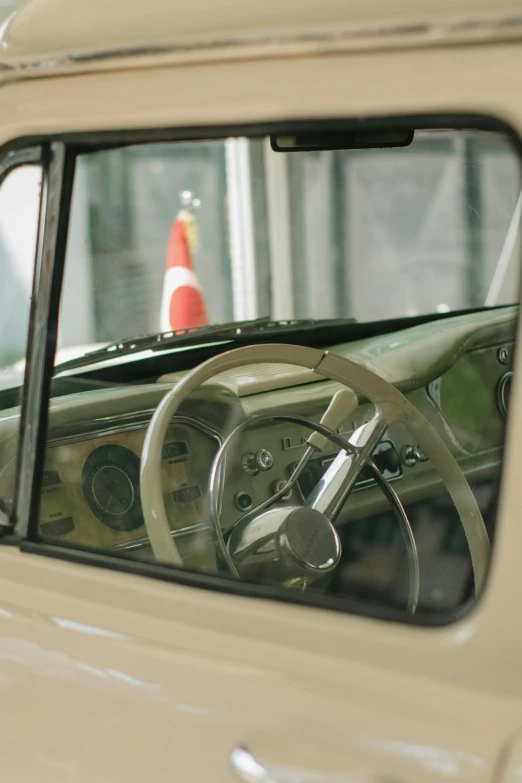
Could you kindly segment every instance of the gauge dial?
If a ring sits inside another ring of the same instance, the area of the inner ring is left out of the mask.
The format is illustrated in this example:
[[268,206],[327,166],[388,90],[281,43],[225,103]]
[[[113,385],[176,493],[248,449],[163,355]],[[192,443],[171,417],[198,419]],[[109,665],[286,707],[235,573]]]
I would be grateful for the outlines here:
[[82,472],[82,487],[85,499],[91,511],[102,523],[115,530],[122,531],[132,531],[144,524],[141,508],[139,485],[139,457],[125,447],[115,444],[108,444],[95,449],[86,460]]

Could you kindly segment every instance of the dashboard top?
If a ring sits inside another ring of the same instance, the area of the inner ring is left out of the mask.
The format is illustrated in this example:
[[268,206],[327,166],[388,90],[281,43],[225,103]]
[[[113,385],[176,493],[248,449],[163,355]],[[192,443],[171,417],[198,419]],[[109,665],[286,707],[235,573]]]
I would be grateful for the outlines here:
[[[447,370],[462,353],[471,348],[482,347],[505,338],[506,329],[513,330],[518,311],[518,307],[507,307],[493,311],[485,311],[424,324],[389,334],[326,347],[324,348],[361,364],[403,391],[410,390],[425,385]],[[247,366],[215,376],[215,381],[230,388],[238,397],[242,397],[288,387],[323,381],[323,377],[309,370],[290,365],[268,364]],[[157,382],[171,384],[179,381],[186,373],[180,372],[162,375]]]
[[[518,311],[518,307],[504,307],[429,323],[381,336],[324,348],[362,364],[405,392],[425,386],[437,379],[470,350],[496,344],[513,338]],[[98,427],[114,419],[116,400],[119,420],[126,416],[133,417],[138,412],[147,420],[164,395],[185,373],[173,373],[159,377],[156,383],[124,384],[72,394],[52,399],[50,405],[50,429],[58,436],[71,427],[83,428],[89,422],[97,421]],[[251,397],[253,405],[256,396],[292,387],[293,403],[323,396],[325,384],[329,384],[328,391],[335,385],[309,370],[287,365],[249,366],[219,375],[200,392],[207,401],[210,396],[213,402],[212,411],[198,404],[198,395],[193,399],[200,416],[219,417],[219,406],[241,405],[240,398]],[[0,439],[4,440],[15,434],[18,424],[19,409],[8,409],[0,413]]]

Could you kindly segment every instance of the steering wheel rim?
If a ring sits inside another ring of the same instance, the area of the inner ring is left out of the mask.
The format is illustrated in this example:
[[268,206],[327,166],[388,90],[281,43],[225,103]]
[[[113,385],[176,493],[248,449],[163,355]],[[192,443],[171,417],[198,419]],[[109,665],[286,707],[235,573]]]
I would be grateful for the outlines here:
[[425,418],[398,389],[362,365],[333,353],[310,347],[285,344],[264,344],[233,349],[208,360],[192,370],[164,396],[149,422],[143,446],[140,469],[140,487],[144,520],[153,552],[158,560],[182,567],[183,562],[171,532],[164,502],[161,475],[161,454],[167,430],[172,418],[183,401],[204,382],[223,372],[246,365],[270,363],[288,364],[305,368],[326,379],[336,381],[372,402],[376,412],[374,419],[391,423],[403,423],[426,454],[445,485],[459,515],[468,543],[474,576],[475,592],[479,593],[485,581],[490,552],[488,535],[477,503],[469,485],[457,462],[440,437]]

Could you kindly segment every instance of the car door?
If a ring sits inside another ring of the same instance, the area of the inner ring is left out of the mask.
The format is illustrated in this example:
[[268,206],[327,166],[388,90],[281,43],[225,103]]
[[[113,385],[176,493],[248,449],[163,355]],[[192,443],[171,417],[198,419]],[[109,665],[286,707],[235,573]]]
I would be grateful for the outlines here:
[[[217,781],[376,781],[494,781],[517,774],[516,746],[511,744],[522,726],[521,629],[517,601],[522,589],[519,467],[522,459],[522,390],[515,384],[494,559],[484,595],[471,613],[446,626],[402,624],[322,607],[286,602],[277,594],[229,590],[225,583],[138,562],[128,563],[111,556],[28,540],[26,528],[19,541],[5,537],[0,548],[0,671],[2,722],[0,763],[2,779],[17,781]],[[90,112],[103,128],[116,127],[135,116],[136,90],[121,90],[122,79],[91,79],[82,74],[76,84],[79,120],[64,114],[74,78],[50,78],[45,103],[35,97],[34,79],[8,107],[30,118],[16,119],[27,133],[49,127],[48,117],[74,129]],[[33,432],[46,426],[45,351],[38,350],[46,330],[52,281],[44,279],[33,318],[31,369],[25,407],[38,418],[27,420],[23,436],[34,446]],[[368,63],[367,73],[395,67],[398,80],[423,67],[427,82],[399,96],[398,106],[417,107],[445,102],[436,92],[428,101],[429,85],[442,83],[440,64],[433,52],[426,62],[376,58]],[[139,95],[152,103],[146,123],[165,123],[165,94],[175,94],[170,71],[139,71]],[[378,72],[369,83],[375,94],[358,78],[351,98],[361,114],[396,106],[395,94]],[[341,105],[339,90],[328,104],[324,84],[339,83],[339,72],[326,72],[335,57],[324,57],[323,73],[308,62],[300,73],[311,74],[308,101],[321,97],[321,112],[330,116]],[[192,80],[204,98],[211,101],[204,65],[178,71],[189,81],[178,107],[178,125],[201,116],[201,104],[194,108],[187,97]],[[478,81],[472,59],[478,46],[453,55],[466,60],[470,71],[452,73],[450,103],[461,106],[461,90]],[[296,60],[280,58],[271,74],[296,96],[304,76],[292,76]],[[64,244],[66,229],[51,208],[46,221],[59,229],[46,249],[46,272],[52,273],[53,249]],[[284,105],[284,92],[257,96],[251,117],[267,116],[266,106]],[[20,468],[28,489],[33,472],[42,469],[25,440]],[[221,104],[233,101],[239,69],[226,71],[219,88],[232,91]],[[256,92],[244,78],[240,116],[248,116],[248,103]],[[30,497],[20,494],[18,508],[23,523],[30,517]],[[168,87],[154,105],[157,72]],[[504,768],[505,752],[514,748],[511,767]],[[63,144],[55,144],[55,159],[64,158]],[[493,52],[494,64],[508,56]]]
[[505,581],[494,577],[487,597],[472,616],[450,628],[408,627],[340,613],[172,583],[114,569],[108,561],[89,564],[89,557],[79,554],[77,562],[47,557],[26,543],[22,551],[9,547],[0,548],[0,651],[3,694],[2,770],[6,779],[140,781],[152,776],[157,780],[355,780],[378,779],[407,781],[494,780],[502,760],[502,750],[522,721],[516,648],[520,637],[507,622],[498,623]]

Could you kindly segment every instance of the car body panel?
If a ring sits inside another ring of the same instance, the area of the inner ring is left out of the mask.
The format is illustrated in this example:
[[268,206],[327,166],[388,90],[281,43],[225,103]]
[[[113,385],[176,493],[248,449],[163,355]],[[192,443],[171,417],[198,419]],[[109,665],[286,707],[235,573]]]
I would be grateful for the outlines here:
[[[405,781],[492,780],[500,750],[522,718],[519,698],[513,694],[499,697],[480,688],[455,685],[463,680],[447,656],[464,627],[434,630],[395,627],[343,614],[213,593],[5,549],[0,550],[1,592],[12,600],[3,600],[0,613],[2,670],[4,685],[3,708],[10,717],[4,731],[3,770],[19,778],[25,761],[28,770],[38,769],[40,780],[141,780],[152,771],[157,781],[171,778],[231,780],[228,755],[235,745],[246,745],[264,760],[316,773],[316,780],[391,777]],[[441,662],[430,678],[405,665],[408,647],[420,661],[430,654]],[[440,669],[455,676],[442,684]],[[362,641],[367,654],[360,656]]]
[[[217,127],[254,123],[361,115],[370,116],[450,112],[492,115],[517,127],[521,124],[521,109],[511,98],[519,88],[519,68],[522,52],[518,43],[458,46],[376,53],[360,52],[347,55],[282,57],[271,60],[247,58],[240,64],[233,62],[195,66],[161,63],[129,71],[52,76],[42,85],[42,76],[22,81],[7,78],[0,91],[0,109],[3,119],[0,129],[0,144],[19,137],[58,133],[79,133],[96,130],[167,128],[175,124],[176,128]],[[336,86],[340,78],[351,86],[340,95]],[[306,87],[306,100],[302,95],[304,83]]]
[[[498,779],[505,747],[522,726],[522,628],[513,596],[522,595],[521,550],[522,387],[515,376],[495,551],[485,592],[475,610],[450,626],[426,628],[368,619],[345,613],[183,585],[18,550],[15,546],[0,546],[0,682],[3,686],[2,773],[6,779],[51,781],[90,780],[230,780],[229,753],[244,743],[262,760],[313,773],[313,780],[392,779],[411,783],[449,780],[490,781]],[[28,5],[4,32],[6,66],[0,81],[0,145],[47,135],[158,128],[199,129],[289,120],[450,112],[493,115],[522,133],[522,47],[516,42],[448,43],[447,36],[434,37],[432,25],[406,39],[396,30],[394,49],[388,51],[376,34],[372,50],[326,53],[340,43],[330,37],[322,48],[313,42],[281,41],[270,49],[247,42],[247,34],[266,36],[283,10],[275,3],[244,7],[234,23],[242,42],[235,62],[227,46],[211,48],[209,34],[218,20],[229,35],[231,11],[215,6],[207,19],[197,6],[167,10],[171,20],[185,13],[184,41],[205,41],[206,55],[189,47],[131,57],[127,49],[116,67],[109,57],[71,63],[70,52],[102,51],[106,46],[148,46],[163,41],[160,22],[143,26],[144,7],[129,17],[123,0],[113,5],[116,20],[123,6],[128,25],[106,25],[106,3],[79,4],[63,28],[56,21],[64,2]],[[422,12],[422,20],[460,19],[481,13],[484,24],[513,13],[513,33],[501,24],[501,36],[518,36],[518,6],[462,1],[458,8],[448,0]],[[355,24],[412,23],[421,17],[412,0],[390,12],[386,3],[368,4]],[[313,29],[348,18],[355,5],[307,5]],[[279,22],[278,35],[294,29],[293,9]],[[358,356],[378,361],[365,345],[357,346]],[[514,364],[520,365],[522,343],[518,338]],[[452,342],[443,363],[451,360]],[[58,60],[41,63],[50,54]]]
[[[421,7],[413,0],[402,0],[392,3],[375,0],[367,3],[307,0],[299,4],[298,15],[293,7],[283,8],[274,0],[250,8],[238,2],[229,2],[225,10],[220,2],[199,2],[179,7],[163,0],[154,0],[144,15],[142,3],[129,4],[123,0],[112,0],[109,11],[103,0],[76,4],[74,15],[68,16],[64,0],[28,3],[4,24],[1,40],[3,68],[22,78],[43,69],[65,71],[94,68],[102,60],[104,69],[128,67],[131,59],[170,56],[197,61],[252,56],[270,57],[285,52],[289,54],[324,51],[439,45],[445,43],[519,39],[522,33],[522,20],[517,2],[504,2],[493,6],[490,0],[426,3]],[[59,26],[53,24],[57,14],[62,19]]]

